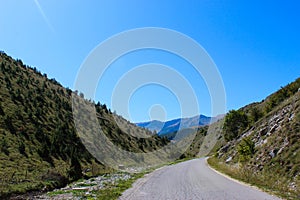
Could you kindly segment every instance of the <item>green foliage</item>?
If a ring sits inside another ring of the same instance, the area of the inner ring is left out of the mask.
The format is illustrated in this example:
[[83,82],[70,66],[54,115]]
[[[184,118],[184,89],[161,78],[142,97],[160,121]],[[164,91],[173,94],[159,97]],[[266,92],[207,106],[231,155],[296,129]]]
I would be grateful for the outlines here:
[[[72,91],[63,87],[54,79],[49,80],[46,74],[42,74],[35,68],[25,66],[21,60],[15,60],[8,56],[4,52],[0,52],[0,127],[0,198],[5,195],[18,192],[26,192],[27,190],[34,190],[46,187],[50,189],[79,178],[83,176],[82,171],[93,168],[93,175],[106,172],[111,170],[100,163],[88,152],[77,134],[74,124],[72,105],[71,99]],[[141,140],[137,137],[123,133],[123,129],[119,130],[112,114],[105,104],[101,105],[100,103],[95,105],[99,122],[103,127],[104,133],[117,145],[129,151],[136,152],[151,151],[156,148],[159,148],[169,142],[156,136],[151,137]],[[118,117],[123,125],[128,127],[131,132],[144,132],[151,133],[134,126],[119,116]],[[50,176],[51,185],[46,177],[50,170],[64,179],[57,178],[53,182]],[[90,127],[90,116],[88,112],[87,115],[82,116],[82,120],[87,122],[86,127]],[[74,95],[79,97],[79,93],[74,92]],[[93,102],[82,99],[83,102]],[[23,186],[25,181],[27,187]],[[81,93],[81,97],[85,96]]]
[[300,122],[300,113],[297,113],[296,117],[296,121]]
[[237,138],[248,125],[248,118],[246,114],[241,110],[232,110],[225,116],[225,120],[223,128],[223,133],[226,141],[230,141]]
[[228,165],[222,162],[215,157],[210,157],[207,161],[210,166],[223,173],[233,178],[256,186],[266,191],[279,196],[284,199],[295,200],[299,200],[299,193],[300,189],[296,187],[296,190],[292,190],[288,187],[286,177],[281,176],[280,174],[274,173],[274,170],[261,171],[257,172],[253,172],[247,165],[243,165],[237,166]]
[[5,114],[1,104],[0,102],[0,115],[4,116]]
[[7,155],[9,155],[9,151],[8,148],[9,146],[5,137],[2,137],[0,147],[1,152],[2,152]]
[[12,122],[12,121],[11,117],[7,115],[4,120],[4,122],[6,126],[7,129],[13,134],[17,133],[16,132],[16,131]]
[[[197,156],[199,154],[201,146],[203,145],[203,141],[206,135],[208,130],[208,126],[206,126],[198,128],[196,133],[193,134],[195,134],[193,140],[188,149],[181,155],[180,159],[188,158],[192,158]],[[192,133],[194,132],[193,130]]]
[[144,175],[144,173],[138,173],[132,175],[133,177],[127,180],[120,180],[116,183],[113,185],[109,185],[102,190],[100,190],[95,193],[97,197],[97,199],[110,200],[118,199],[126,189],[130,188],[135,181],[139,178],[142,178]]
[[243,138],[239,145],[238,144],[237,150],[239,154],[239,161],[241,162],[245,162],[249,160],[250,160],[250,158],[254,155],[255,151],[255,143],[249,138]]
[[253,124],[259,120],[263,115],[263,111],[262,113],[261,110],[256,107],[255,107],[251,109],[250,112],[250,122]]
[[271,110],[282,102],[290,97],[295,94],[299,90],[300,86],[300,77],[293,82],[289,84],[284,87],[280,87],[282,88],[276,92],[268,97],[266,100],[265,107],[265,112],[267,113],[271,111]]
[[74,157],[72,158],[71,159],[71,164],[68,174],[71,180],[76,180],[82,177],[83,173],[82,175],[82,170],[81,165],[78,159]]
[[[219,149],[215,153],[216,157],[208,160],[222,170],[233,177],[268,190],[274,191],[285,199],[299,199],[299,195],[300,181],[299,177],[300,169],[300,145],[299,141],[300,137],[300,77],[298,79],[270,95],[265,100],[247,105],[239,110],[245,113],[248,117],[248,130],[244,129],[240,134],[247,131],[247,138],[240,140],[236,140],[228,142],[224,141]],[[231,156],[232,160],[229,159]]]
[[19,149],[20,154],[27,156],[26,154],[25,147],[24,143],[22,142],[20,142],[19,145],[18,149]]

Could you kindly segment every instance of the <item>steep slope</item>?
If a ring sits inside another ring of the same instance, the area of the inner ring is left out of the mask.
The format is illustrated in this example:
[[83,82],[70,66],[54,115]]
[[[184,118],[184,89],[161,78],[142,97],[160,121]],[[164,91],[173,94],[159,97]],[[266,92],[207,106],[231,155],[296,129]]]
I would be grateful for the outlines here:
[[[46,190],[63,185],[70,181],[83,177],[84,174],[89,176],[106,172],[111,170],[100,163],[89,153],[79,137],[74,125],[71,97],[72,91],[70,89],[62,87],[55,79],[48,79],[46,74],[41,74],[36,68],[32,68],[24,65],[21,60],[14,60],[1,51],[0,56],[0,161],[0,197],[6,197],[14,193],[21,193],[33,190]],[[105,127],[104,132],[115,144],[129,151],[138,152],[150,151],[161,146],[165,145],[168,141],[157,136],[153,136],[146,139],[136,137],[133,135],[152,135],[149,131],[139,128],[113,113],[103,104],[90,102],[83,99],[83,94],[72,93],[84,102],[87,102],[93,105],[97,112],[97,116],[99,123]],[[123,128],[128,130],[130,134],[126,134]]]
[[224,125],[221,131],[223,138],[219,140],[216,154],[216,162],[223,163],[221,167],[231,175],[243,180],[270,190],[277,192],[284,197],[290,199],[298,199],[300,192],[300,88],[300,78],[294,82],[282,88],[259,103],[254,103],[246,106],[236,111],[231,111],[226,115]]

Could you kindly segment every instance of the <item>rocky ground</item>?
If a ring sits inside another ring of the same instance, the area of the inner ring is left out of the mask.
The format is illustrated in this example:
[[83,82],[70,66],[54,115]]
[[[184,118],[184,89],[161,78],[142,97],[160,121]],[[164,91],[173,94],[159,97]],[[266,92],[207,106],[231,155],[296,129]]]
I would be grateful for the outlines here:
[[96,200],[96,195],[94,192],[116,184],[121,180],[127,180],[131,178],[132,177],[130,174],[126,173],[116,173],[114,174],[107,174],[93,178],[91,178],[86,180],[82,180],[71,184],[63,188],[54,190],[54,191],[48,193],[38,197],[37,199],[84,199],[88,198],[91,199],[95,198]]
[[74,200],[78,199],[96,199],[96,192],[115,185],[120,181],[125,181],[133,177],[130,173],[118,172],[117,173],[107,174],[92,178],[84,180],[80,180],[76,182],[70,184],[65,187],[60,189],[56,189],[53,191],[46,193],[43,194],[39,193],[33,193],[14,197],[13,199],[26,199],[47,200],[70,199]]

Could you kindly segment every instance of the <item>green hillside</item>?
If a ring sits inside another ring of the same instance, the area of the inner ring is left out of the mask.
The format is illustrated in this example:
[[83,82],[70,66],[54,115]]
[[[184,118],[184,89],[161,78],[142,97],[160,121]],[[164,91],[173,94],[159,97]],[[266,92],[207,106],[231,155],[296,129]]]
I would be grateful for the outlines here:
[[238,110],[233,110],[228,113],[225,118],[223,127],[220,131],[223,137],[219,139],[213,153],[215,156],[210,159],[210,163],[224,172],[234,177],[276,193],[287,199],[299,199],[300,189],[300,78],[272,94],[261,102],[248,105]]
[[[99,174],[108,172],[112,170],[99,163],[86,149],[76,132],[72,113],[71,90],[62,86],[54,79],[48,79],[46,74],[41,74],[37,69],[24,65],[21,60],[16,60],[1,52],[0,57],[0,161],[0,198],[5,197],[15,193],[22,193],[34,190],[41,190],[46,191],[55,187],[63,186],[69,182],[80,178],[84,176],[93,176]],[[157,136],[153,136],[146,139],[135,138],[134,134],[143,134],[150,135],[152,133],[144,129],[139,128],[113,113],[108,109],[105,104],[95,103],[83,99],[83,94],[72,93],[82,101],[90,103],[94,105],[96,109],[99,122],[102,126],[105,134],[116,144],[122,148],[134,152],[147,152],[165,145],[168,141]],[[125,134],[123,127],[127,131],[133,134]],[[116,123],[121,124],[121,130]]]
[[[140,128],[114,113],[104,104],[93,102],[84,98],[84,94],[65,88],[54,79],[48,79],[46,74],[41,74],[37,69],[24,65],[21,60],[14,59],[1,52],[0,57],[0,162],[0,198],[6,198],[13,194],[35,191],[45,191],[65,185],[70,182],[85,177],[89,177],[114,171],[95,158],[114,163],[122,157],[122,153],[117,152],[110,156],[110,146],[105,146],[99,134],[99,124],[105,135],[113,145],[124,151],[137,153],[123,159],[125,167],[130,167],[140,162],[144,167],[154,163],[168,162],[167,158],[170,154],[170,160],[176,157],[185,158],[191,158],[208,154],[213,155],[209,161],[211,165],[232,176],[278,194],[288,199],[297,199],[300,191],[300,78],[277,91],[261,102],[253,103],[238,110],[232,110],[222,119],[209,126],[183,130],[178,133],[169,133],[170,138],[178,134],[178,143],[163,150],[158,151],[171,142],[165,138],[161,138],[145,129]],[[192,144],[184,152],[180,152],[180,147],[187,142]],[[92,117],[92,110],[96,111],[96,123]],[[80,124],[75,129],[74,120],[80,120]],[[72,103],[79,106],[73,111]],[[195,135],[188,134],[197,130]],[[93,150],[93,155],[86,149]],[[86,147],[82,144],[91,144]],[[144,156],[145,151],[149,156]]]

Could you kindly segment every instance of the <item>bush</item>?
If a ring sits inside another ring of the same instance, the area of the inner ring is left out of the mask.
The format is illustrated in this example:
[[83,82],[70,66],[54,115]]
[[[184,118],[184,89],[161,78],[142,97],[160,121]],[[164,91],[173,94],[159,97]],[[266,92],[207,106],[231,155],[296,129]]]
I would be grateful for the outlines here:
[[251,123],[254,123],[260,119],[263,115],[263,113],[256,107],[254,107],[254,108],[250,110],[250,119]]
[[225,120],[223,128],[223,133],[226,141],[230,141],[237,138],[240,135],[244,129],[248,127],[248,118],[246,114],[242,111],[241,110],[235,111],[236,110],[232,110],[225,116]]
[[3,136],[2,139],[0,146],[0,151],[7,155],[9,155],[9,151],[8,148],[9,146],[5,138]]
[[255,145],[253,141],[249,138],[243,138],[243,139],[240,143],[237,148],[239,155],[239,161],[241,162],[245,162],[247,161],[254,155],[255,151]]

